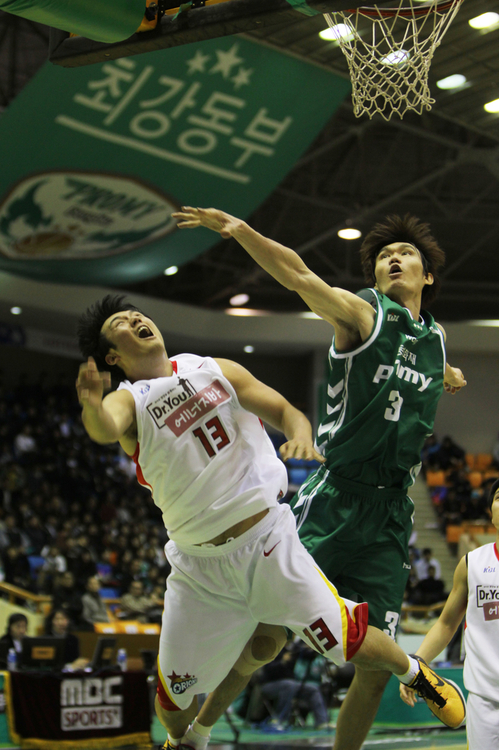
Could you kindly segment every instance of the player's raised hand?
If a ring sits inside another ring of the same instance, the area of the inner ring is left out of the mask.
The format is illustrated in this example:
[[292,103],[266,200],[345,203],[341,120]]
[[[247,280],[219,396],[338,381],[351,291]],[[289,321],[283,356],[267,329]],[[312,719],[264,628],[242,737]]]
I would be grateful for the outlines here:
[[299,438],[294,438],[281,445],[279,449],[279,452],[283,461],[286,461],[291,458],[302,459],[309,461],[314,460],[324,464],[325,458],[316,451],[311,440]]
[[205,209],[201,208],[187,207],[183,206],[180,212],[173,213],[172,217],[178,220],[178,227],[182,229],[189,228],[195,228],[201,226],[220,233],[223,238],[229,238],[234,230],[240,225],[241,221],[235,217],[218,209],[210,208]]
[[111,376],[109,372],[99,372],[93,358],[89,357],[87,362],[82,364],[79,369],[79,373],[76,382],[76,386],[79,402],[83,407],[88,406],[91,408],[98,408],[102,402],[104,391],[111,387]]

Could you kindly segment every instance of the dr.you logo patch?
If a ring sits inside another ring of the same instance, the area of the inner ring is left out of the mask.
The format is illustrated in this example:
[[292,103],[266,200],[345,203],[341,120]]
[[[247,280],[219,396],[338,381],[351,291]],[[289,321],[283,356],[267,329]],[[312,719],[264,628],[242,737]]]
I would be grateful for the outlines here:
[[0,202],[0,254],[17,259],[42,259],[91,258],[126,252],[161,238],[175,229],[176,225],[170,214],[180,207],[169,196],[155,188],[134,178],[106,173],[74,171],[50,171],[29,176],[20,182]]

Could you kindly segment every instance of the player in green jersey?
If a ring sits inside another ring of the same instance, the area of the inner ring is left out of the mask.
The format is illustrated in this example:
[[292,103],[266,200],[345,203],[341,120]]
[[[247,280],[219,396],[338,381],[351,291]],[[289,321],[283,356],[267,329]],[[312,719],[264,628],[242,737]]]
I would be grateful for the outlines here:
[[[343,596],[369,603],[369,622],[394,638],[409,570],[408,543],[412,525],[413,505],[406,492],[419,470],[420,453],[425,437],[432,432],[438,400],[443,390],[454,393],[467,384],[461,371],[448,365],[445,356],[445,332],[422,307],[432,302],[439,288],[438,272],[446,258],[426,225],[414,217],[388,217],[367,235],[360,250],[365,279],[371,287],[356,294],[330,286],[310,270],[295,252],[259,234],[243,221],[216,209],[183,208],[176,216],[180,228],[205,227],[237,240],[256,262],[287,288],[296,291],[314,312],[335,327],[329,358],[327,412],[318,430],[317,445],[327,460],[307,481],[293,501],[301,540]],[[334,750],[354,750],[360,748],[377,711],[389,673],[358,669],[338,719]]]

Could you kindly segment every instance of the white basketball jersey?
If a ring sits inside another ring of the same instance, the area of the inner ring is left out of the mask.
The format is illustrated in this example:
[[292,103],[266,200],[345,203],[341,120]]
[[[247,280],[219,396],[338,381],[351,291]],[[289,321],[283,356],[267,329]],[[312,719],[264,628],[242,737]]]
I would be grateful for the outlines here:
[[466,653],[463,676],[465,685],[468,690],[490,700],[499,701],[499,555],[495,543],[490,543],[468,553],[468,601],[466,613],[465,645]]
[[119,387],[130,391],[135,399],[138,440],[134,457],[139,482],[150,489],[155,502],[161,510],[170,538],[180,545],[200,544],[208,541],[240,521],[275,504],[287,492],[287,473],[259,419],[241,407],[233,388],[213,359],[183,353],[171,360],[174,370],[172,376],[134,382],[124,381]]

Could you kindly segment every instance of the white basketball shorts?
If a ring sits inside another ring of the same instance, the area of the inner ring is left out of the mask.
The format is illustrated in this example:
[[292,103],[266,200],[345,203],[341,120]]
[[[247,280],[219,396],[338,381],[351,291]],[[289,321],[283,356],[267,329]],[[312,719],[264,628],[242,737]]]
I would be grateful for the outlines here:
[[168,578],[158,660],[159,671],[158,696],[161,706],[167,710],[187,709],[196,694],[210,692],[220,684],[239,657],[259,622],[285,626],[338,665],[342,665],[355,654],[365,638],[368,614],[367,604],[342,599],[305,549],[298,537],[294,516],[287,503],[271,509],[261,521],[237,538],[219,546],[178,546],[170,540],[165,549],[172,571]]
[[484,698],[474,693],[468,692],[467,707],[466,726],[468,745],[469,750],[493,750],[499,747],[499,702]]

